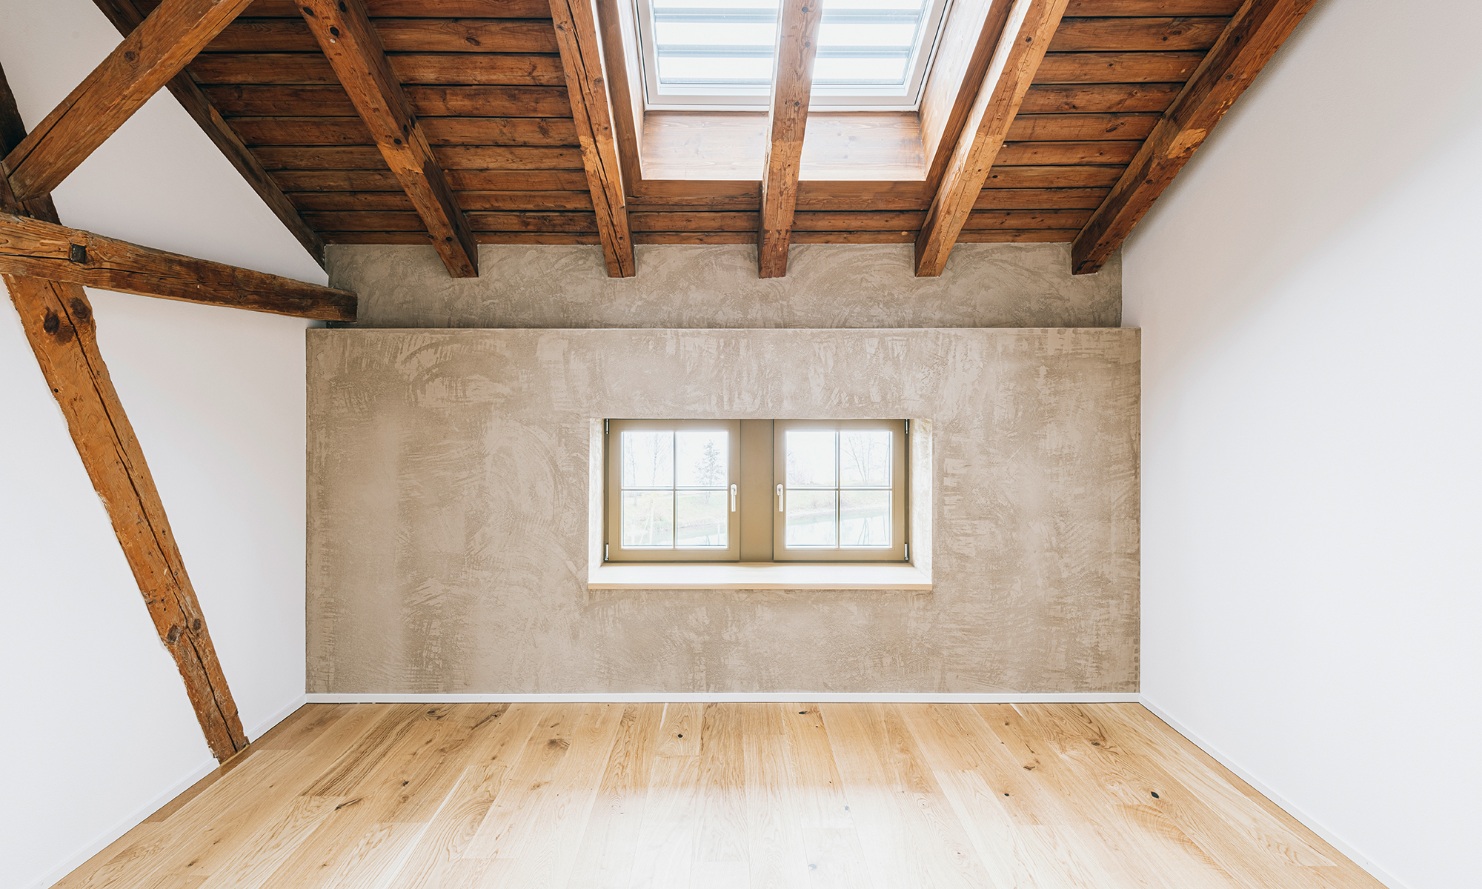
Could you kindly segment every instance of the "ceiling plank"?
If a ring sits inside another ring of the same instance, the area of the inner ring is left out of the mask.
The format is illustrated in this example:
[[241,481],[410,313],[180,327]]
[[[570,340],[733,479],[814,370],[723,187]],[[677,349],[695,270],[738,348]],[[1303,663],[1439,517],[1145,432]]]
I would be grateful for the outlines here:
[[251,0],[165,0],[6,157],[11,186],[18,199],[26,200],[49,194],[155,93],[179,73],[192,58],[237,16]]
[[0,212],[0,273],[48,279],[54,281],[176,300],[320,320],[355,321],[357,300],[353,293],[214,262],[161,251],[24,216]]
[[478,273],[477,246],[467,221],[400,84],[391,69],[384,50],[360,0],[302,0],[303,16],[369,130],[384,160],[407,193],[432,238],[432,242],[452,277],[476,277]]
[[786,273],[789,247],[798,197],[802,153],[812,85],[812,71],[817,48],[817,34],[822,16],[822,0],[784,0],[780,12],[768,125],[768,137],[761,189],[758,246],[758,271],[761,278],[783,277]]
[[613,121],[613,111],[593,0],[549,0],[583,162],[587,176],[608,275],[614,277],[631,277],[637,272],[621,167]]
[[[148,465],[98,349],[93,311],[82,286],[6,274],[3,280],[48,386],[61,409],[78,452],[110,520],[161,642],[174,660],[210,750],[219,761],[225,761],[249,744],[236,706]],[[22,141],[25,132],[4,74],[0,69],[0,154]],[[0,209],[22,209],[56,222],[55,208],[46,194],[22,203],[16,201],[7,183],[0,177]]]
[[1074,241],[1071,264],[1076,275],[1097,272],[1118,248],[1214,128],[1311,9],[1317,0],[1247,0],[1143,145],[1106,199]]
[[[273,213],[322,268],[325,262],[325,243],[304,221],[291,201],[258,161],[244,142],[216,109],[189,71],[182,71],[165,84],[179,103]],[[97,6],[125,38],[132,33],[146,17],[134,0],[94,0]]]
[[1064,13],[1068,0],[1015,0],[998,45],[916,241],[915,262],[917,276],[939,276],[985,182]]

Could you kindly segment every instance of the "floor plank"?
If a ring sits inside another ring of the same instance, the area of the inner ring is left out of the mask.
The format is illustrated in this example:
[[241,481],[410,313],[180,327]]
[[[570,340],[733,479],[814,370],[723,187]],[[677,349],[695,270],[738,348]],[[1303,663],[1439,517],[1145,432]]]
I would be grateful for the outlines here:
[[1382,885],[1139,705],[595,704],[311,705],[295,714],[246,753],[166,806],[59,883],[59,887],[399,887],[737,887],[741,889],[1036,887],[1043,889],[1279,886],[1306,889],[1378,887]]

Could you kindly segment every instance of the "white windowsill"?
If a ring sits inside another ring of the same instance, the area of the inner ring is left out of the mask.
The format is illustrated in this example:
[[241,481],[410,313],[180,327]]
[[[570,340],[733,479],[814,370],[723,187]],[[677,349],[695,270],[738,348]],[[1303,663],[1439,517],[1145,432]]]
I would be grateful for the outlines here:
[[764,563],[708,564],[626,564],[604,563],[593,565],[589,573],[587,588],[600,590],[701,589],[793,590],[891,590],[914,591],[933,589],[930,574],[910,564],[786,564]]

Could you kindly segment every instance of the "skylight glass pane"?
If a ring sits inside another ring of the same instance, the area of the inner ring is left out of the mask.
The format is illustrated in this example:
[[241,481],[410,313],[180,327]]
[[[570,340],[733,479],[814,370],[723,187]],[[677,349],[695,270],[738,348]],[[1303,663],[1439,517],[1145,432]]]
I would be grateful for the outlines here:
[[[650,98],[702,103],[708,98],[768,96],[773,72],[779,0],[646,0],[651,20],[650,81]],[[819,96],[850,96],[865,100],[875,96],[892,104],[910,104],[919,86],[924,55],[930,52],[944,0],[836,0],[825,3],[814,70],[814,95]]]

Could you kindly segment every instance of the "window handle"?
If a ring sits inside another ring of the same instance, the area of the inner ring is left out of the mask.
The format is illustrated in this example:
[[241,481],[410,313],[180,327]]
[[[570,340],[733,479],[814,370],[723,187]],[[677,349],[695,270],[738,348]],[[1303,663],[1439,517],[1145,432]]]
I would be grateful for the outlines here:
[[738,499],[737,501],[738,492],[737,484],[730,484],[730,509],[734,514],[737,510]]
[[784,485],[780,483],[776,485],[776,491],[778,507],[778,512],[780,513],[784,512]]

